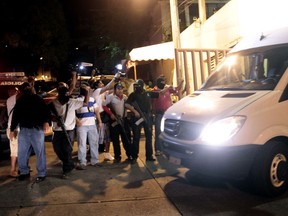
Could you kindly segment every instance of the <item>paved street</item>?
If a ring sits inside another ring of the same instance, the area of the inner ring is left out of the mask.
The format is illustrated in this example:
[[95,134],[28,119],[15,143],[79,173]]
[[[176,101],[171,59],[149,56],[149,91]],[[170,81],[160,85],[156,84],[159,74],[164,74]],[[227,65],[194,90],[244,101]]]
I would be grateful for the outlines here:
[[[144,154],[144,149],[141,150],[141,155],[137,164],[131,166],[129,163],[124,162],[126,156],[122,156],[122,163],[118,164],[114,164],[111,162],[103,162],[101,167],[97,167],[87,166],[87,170],[75,170],[72,177],[67,180],[61,179],[61,165],[53,150],[51,142],[46,142],[47,166],[48,174],[45,181],[38,184],[34,182],[36,178],[35,156],[32,156],[30,161],[33,171],[29,180],[20,182],[8,177],[9,171],[9,159],[1,160],[0,166],[0,215],[104,215],[180,215],[180,213],[167,197],[164,190],[156,179],[164,176],[177,174],[177,169],[172,167],[168,170],[159,163],[147,162],[151,164],[146,164]],[[76,148],[74,152],[75,162],[77,159]],[[103,161],[103,154],[100,154],[100,160]]]
[[[20,182],[8,177],[9,169],[9,158],[1,158],[0,165],[0,216],[53,215],[71,216],[76,215],[107,215],[111,216],[118,215],[174,215],[219,215],[223,216],[230,215],[287,215],[288,207],[287,195],[277,199],[271,199],[254,195],[246,185],[236,184],[218,179],[196,177],[186,169],[169,163],[164,157],[158,157],[156,162],[145,162],[144,144],[142,139],[140,158],[135,166],[124,162],[115,165],[111,162],[102,162],[102,167],[87,166],[87,170],[75,170],[73,176],[68,180],[61,179],[61,165],[54,153],[50,142],[46,142],[48,175],[45,181],[38,184],[34,182],[36,178],[35,156],[32,156],[30,162],[33,169],[30,180]],[[76,149],[75,145],[74,157],[76,161]],[[103,153],[99,157],[103,160]]]

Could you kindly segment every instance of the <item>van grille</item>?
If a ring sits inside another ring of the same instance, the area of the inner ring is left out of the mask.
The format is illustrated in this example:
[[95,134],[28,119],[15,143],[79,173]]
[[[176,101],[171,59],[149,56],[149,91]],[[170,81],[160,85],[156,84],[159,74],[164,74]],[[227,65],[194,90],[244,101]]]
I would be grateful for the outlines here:
[[189,140],[194,140],[198,138],[204,126],[204,125],[192,122],[181,121],[179,120],[166,119],[165,121],[164,130],[165,133],[170,136],[176,137],[180,139]]

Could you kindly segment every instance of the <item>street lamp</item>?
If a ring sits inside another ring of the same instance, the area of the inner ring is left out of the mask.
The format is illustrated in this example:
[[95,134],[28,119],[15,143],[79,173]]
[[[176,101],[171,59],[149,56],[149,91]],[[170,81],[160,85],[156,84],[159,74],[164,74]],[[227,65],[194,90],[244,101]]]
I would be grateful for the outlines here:
[[43,81],[44,77],[44,59],[41,55],[40,59],[41,63],[42,75],[42,77],[41,75]]

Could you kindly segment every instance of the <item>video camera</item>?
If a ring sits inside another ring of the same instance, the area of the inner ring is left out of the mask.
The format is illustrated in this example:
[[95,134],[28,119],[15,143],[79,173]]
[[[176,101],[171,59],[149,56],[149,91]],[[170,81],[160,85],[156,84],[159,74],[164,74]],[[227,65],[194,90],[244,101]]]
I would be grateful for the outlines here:
[[118,72],[120,73],[120,77],[126,77],[126,73],[122,72]]
[[[93,65],[92,63],[84,62],[80,62],[75,65],[71,64],[69,66],[69,70],[70,72],[75,71],[78,73],[76,74],[85,75],[91,75],[91,71],[93,70]],[[87,68],[90,67],[89,69]]]
[[121,79],[122,78],[126,77],[126,73],[124,73],[120,71],[118,71],[115,75],[114,77],[115,81],[115,82],[119,82]]

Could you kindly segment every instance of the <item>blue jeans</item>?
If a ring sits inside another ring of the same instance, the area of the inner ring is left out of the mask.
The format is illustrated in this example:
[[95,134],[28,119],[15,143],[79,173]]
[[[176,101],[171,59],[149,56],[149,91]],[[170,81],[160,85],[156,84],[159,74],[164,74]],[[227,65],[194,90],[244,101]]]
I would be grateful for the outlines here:
[[38,174],[39,177],[43,177],[46,176],[46,156],[44,138],[44,131],[40,129],[32,128],[21,128],[20,133],[19,131],[18,146],[18,164],[20,171],[20,175],[29,174],[29,168],[28,161],[30,156],[31,150],[31,145],[36,155],[36,167]]
[[77,127],[78,148],[78,159],[80,162],[80,164],[85,165],[87,164],[87,158],[86,160],[87,152],[87,137],[90,148],[91,162],[92,165],[94,165],[99,162],[98,144],[99,138],[98,131],[96,125],[90,125],[88,126],[83,126]]

